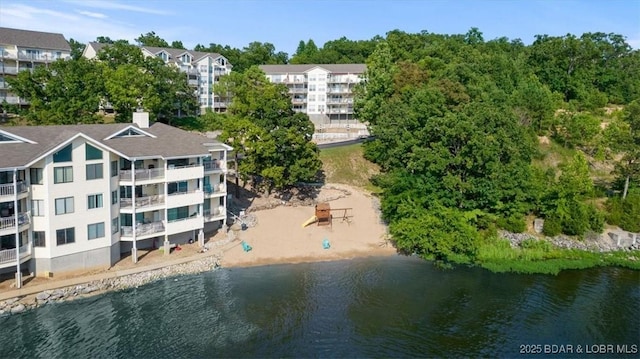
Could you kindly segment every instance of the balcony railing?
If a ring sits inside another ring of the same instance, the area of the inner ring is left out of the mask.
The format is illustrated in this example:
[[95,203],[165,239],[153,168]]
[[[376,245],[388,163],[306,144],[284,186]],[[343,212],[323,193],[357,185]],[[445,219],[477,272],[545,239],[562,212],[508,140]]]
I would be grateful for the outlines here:
[[203,163],[205,172],[206,171],[210,171],[214,170],[221,169],[220,162],[219,160],[213,160],[209,161],[204,161]]
[[[154,195],[152,196],[140,197],[136,197],[136,208],[143,208],[152,206],[161,205],[165,203],[164,195]],[[121,198],[120,203],[120,208],[127,208],[132,207],[134,201],[130,198]]]
[[290,88],[289,91],[289,93],[308,93],[307,88]]
[[25,105],[29,103],[28,101],[19,97],[15,96],[0,96],[0,103],[2,103],[6,101],[9,104],[14,104]]
[[[192,190],[178,191],[168,194],[168,196],[184,195],[199,192],[200,190],[198,189],[190,189]],[[137,201],[136,202],[137,204]]]
[[[143,236],[161,232],[165,230],[163,222],[159,221],[145,224],[136,225],[136,236]],[[121,237],[133,237],[133,226],[121,226]]]
[[[135,170],[135,177],[136,181],[140,181],[164,178],[164,169],[159,168],[157,169],[150,169],[146,170],[142,169]],[[132,180],[132,170],[121,170],[119,175],[121,180],[130,181]]]
[[174,219],[167,221],[170,223],[174,223],[188,220],[200,217],[198,216],[196,212],[194,215],[187,217],[180,218]]
[[[15,227],[15,219],[14,215],[9,217],[4,217],[0,218],[0,229],[4,229],[11,228]],[[29,224],[30,220],[30,216],[28,212],[18,213],[18,225],[22,225]]]
[[[4,184],[0,185],[0,196],[7,196],[14,195],[14,188],[13,183],[7,183],[9,184]],[[21,181],[17,183],[17,189],[18,193],[24,193],[28,192],[29,188],[28,184],[24,181]]]
[[203,211],[203,215],[206,217],[214,217],[218,216],[222,214],[222,211],[218,208],[212,208],[208,209],[204,209]]
[[225,184],[221,184],[215,185],[208,184],[204,186],[204,192],[208,194],[219,193],[224,192],[225,188]]
[[[15,248],[11,249],[8,249],[0,250],[0,264],[2,264],[16,261],[16,252]],[[19,251],[21,255],[28,254],[32,253],[31,252],[31,244],[30,242],[20,247]]]
[[[194,163],[193,164],[176,166],[174,165],[169,165],[168,168],[169,171],[174,170],[189,168],[192,168],[201,166],[200,164]],[[137,174],[136,172],[136,176],[137,178]]]

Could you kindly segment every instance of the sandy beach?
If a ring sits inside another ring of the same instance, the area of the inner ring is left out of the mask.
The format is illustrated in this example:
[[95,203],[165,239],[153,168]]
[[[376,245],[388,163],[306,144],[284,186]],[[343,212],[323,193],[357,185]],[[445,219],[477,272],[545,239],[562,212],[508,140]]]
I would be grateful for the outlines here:
[[[394,255],[397,251],[385,240],[386,228],[381,222],[374,198],[358,189],[342,185],[329,185],[322,188],[317,197],[318,202],[328,201],[332,209],[352,208],[346,212],[351,217],[343,219],[344,211],[332,210],[333,222],[331,226],[319,226],[313,223],[303,228],[302,224],[315,214],[315,206],[300,206],[282,205],[272,209],[252,211],[250,206],[248,211],[257,216],[257,226],[238,232],[239,239],[222,248],[222,256],[221,263],[222,267],[254,266],[281,263],[293,263],[347,259],[356,257]],[[248,243],[253,249],[245,253],[242,247],[241,241]],[[326,238],[330,244],[330,249],[323,249],[323,242]]]
[[[257,224],[245,230],[233,231],[234,237],[230,242],[229,234],[222,230],[211,234],[206,243],[210,250],[202,254],[197,243],[181,245],[182,251],[173,251],[168,257],[158,250],[139,250],[139,262],[135,265],[129,256],[124,257],[112,267],[99,269],[61,273],[53,278],[35,277],[25,278],[23,289],[15,289],[13,279],[8,277],[0,281],[0,299],[20,297],[25,305],[39,305],[34,299],[36,293],[65,287],[71,293],[84,283],[83,294],[89,289],[93,295],[109,290],[118,290],[175,274],[195,273],[211,270],[212,266],[234,267],[337,260],[359,257],[396,255],[396,249],[385,239],[386,228],[380,221],[377,199],[359,189],[343,185],[326,185],[317,192],[314,202],[328,202],[332,209],[347,208],[347,218],[343,218],[345,210],[332,211],[333,220],[331,225],[319,226],[315,223],[302,227],[303,223],[315,214],[315,207],[311,205],[300,205],[298,201],[285,201],[259,197],[253,198],[246,211],[257,218]],[[253,248],[249,252],[244,251],[242,245],[243,240]],[[322,247],[325,238],[331,244],[329,249]]]

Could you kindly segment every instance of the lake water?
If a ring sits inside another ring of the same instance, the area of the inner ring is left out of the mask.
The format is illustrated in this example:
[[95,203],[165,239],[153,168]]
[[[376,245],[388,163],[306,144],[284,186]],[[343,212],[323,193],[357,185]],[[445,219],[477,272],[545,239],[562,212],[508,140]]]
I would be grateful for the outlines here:
[[439,269],[419,259],[398,256],[345,261],[217,270],[209,273],[174,278],[118,293],[112,293],[41,308],[23,314],[0,318],[0,357],[47,358],[132,358],[266,357],[521,357],[520,352],[542,352],[529,357],[551,356],[559,350],[570,351],[554,357],[640,357],[640,272],[614,268],[566,271],[557,276],[496,274],[477,268]]

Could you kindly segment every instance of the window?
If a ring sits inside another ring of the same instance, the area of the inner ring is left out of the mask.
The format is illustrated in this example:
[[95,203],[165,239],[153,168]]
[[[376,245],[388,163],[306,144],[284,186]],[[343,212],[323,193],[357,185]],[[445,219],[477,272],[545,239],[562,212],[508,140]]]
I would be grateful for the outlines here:
[[168,209],[167,212],[168,221],[173,221],[181,219],[187,218],[189,214],[188,211],[188,206],[183,206],[185,207],[172,208]]
[[119,230],[119,217],[118,219],[117,217],[112,219],[112,234],[114,234],[118,232]]
[[103,207],[103,195],[101,194],[94,194],[96,195],[91,195],[87,196],[88,200],[87,208],[90,209],[100,208]]
[[70,227],[72,228],[68,228],[56,230],[56,241],[57,245],[62,245],[72,243],[76,242],[75,241],[75,227]]
[[118,203],[118,192],[119,191],[115,190],[111,192],[111,204],[113,205]]
[[104,222],[100,222],[102,223],[89,224],[87,227],[88,237],[89,240],[99,238],[101,238],[105,236],[104,226]]
[[89,180],[98,179],[103,178],[103,165],[104,164],[101,163],[97,164],[90,164],[86,165],[86,179]]
[[31,202],[32,216],[44,216],[44,201],[42,200],[32,200]]
[[57,152],[53,154],[53,159],[54,163],[61,162],[68,162],[72,161],[72,146],[70,143],[69,145],[65,147]]
[[309,82],[317,81],[316,80],[316,79],[315,75],[309,75]]
[[181,193],[186,193],[187,191],[187,183],[186,181],[182,181],[180,182],[172,182],[168,184],[168,194]]
[[95,147],[87,143],[86,145],[85,143],[86,160],[93,160],[102,159],[103,155],[102,151]]
[[118,162],[117,160],[115,161],[111,161],[111,177],[114,177],[118,175]]
[[312,91],[316,91],[316,85],[314,84],[310,84],[309,87],[309,91],[314,92]]
[[310,94],[308,97],[308,101],[313,102],[317,101],[316,100],[316,98],[315,94]]
[[54,183],[58,184],[59,183],[64,183],[73,182],[73,169],[70,165],[65,167],[55,167],[54,170]]
[[43,169],[41,168],[31,168],[30,171],[30,178],[31,184],[43,184]]
[[34,247],[46,247],[45,232],[43,231],[34,231],[33,233],[33,237]]
[[72,197],[67,197],[65,198],[59,198],[55,199],[55,214],[58,215],[72,213],[74,212],[74,198]]

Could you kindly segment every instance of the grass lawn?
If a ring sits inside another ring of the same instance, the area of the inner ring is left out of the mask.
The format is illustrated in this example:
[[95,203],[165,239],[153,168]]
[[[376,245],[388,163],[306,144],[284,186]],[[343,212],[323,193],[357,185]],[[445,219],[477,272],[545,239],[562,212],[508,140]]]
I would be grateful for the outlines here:
[[320,150],[320,158],[323,164],[323,170],[325,177],[325,182],[346,184],[362,188],[372,192],[379,192],[379,189],[372,185],[370,181],[371,176],[379,173],[379,169],[377,165],[370,162],[364,158],[362,144],[355,144],[353,145],[324,149]]

